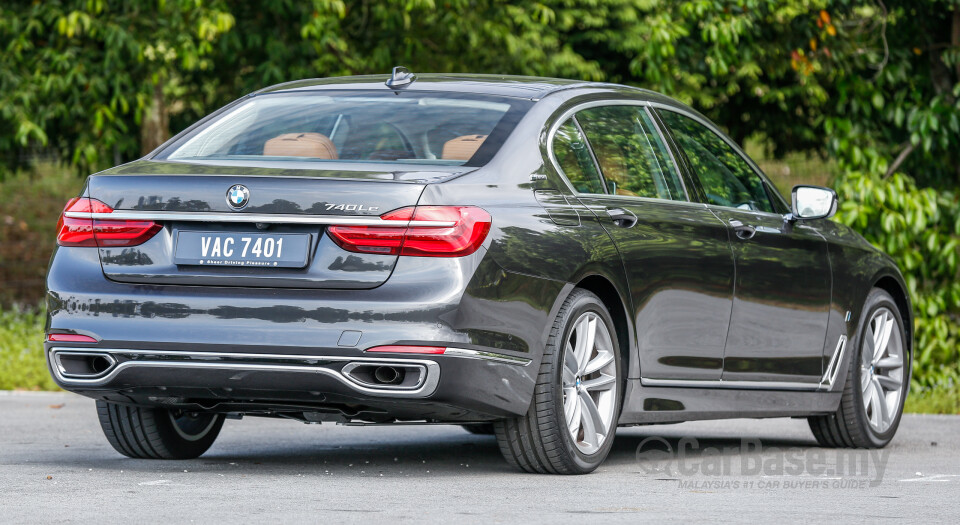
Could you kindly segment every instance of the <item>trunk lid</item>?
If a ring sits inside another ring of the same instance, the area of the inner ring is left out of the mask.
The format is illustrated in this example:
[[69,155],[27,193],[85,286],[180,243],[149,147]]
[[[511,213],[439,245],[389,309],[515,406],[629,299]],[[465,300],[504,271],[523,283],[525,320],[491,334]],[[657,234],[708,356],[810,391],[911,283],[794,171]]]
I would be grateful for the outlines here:
[[[442,180],[473,169],[461,167],[431,171],[380,171],[355,165],[342,168],[326,163],[323,170],[286,167],[205,165],[190,163],[139,161],[90,176],[87,195],[113,208],[111,216],[155,221],[163,228],[147,242],[133,247],[99,247],[100,258],[105,275],[112,280],[129,283],[257,287],[359,289],[377,287],[389,278],[398,257],[394,255],[355,253],[342,250],[325,232],[328,225],[378,221],[381,214],[399,208],[416,205],[427,182]],[[247,200],[239,210],[228,202],[228,193],[236,184],[246,187]],[[286,251],[286,260],[261,256],[269,245],[273,257],[277,245]]]

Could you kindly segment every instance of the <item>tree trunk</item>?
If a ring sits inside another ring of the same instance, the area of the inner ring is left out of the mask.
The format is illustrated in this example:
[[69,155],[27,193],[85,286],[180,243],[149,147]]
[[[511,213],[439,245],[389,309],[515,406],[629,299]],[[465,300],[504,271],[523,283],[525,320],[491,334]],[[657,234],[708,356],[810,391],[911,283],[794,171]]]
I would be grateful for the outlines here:
[[[960,6],[954,8],[952,21],[951,44],[954,47],[960,46]],[[954,80],[954,82],[960,81],[960,62],[955,65],[955,71],[957,76]]]
[[163,96],[163,82],[159,81],[154,87],[153,94],[150,106],[145,110],[141,124],[141,155],[146,155],[158,147],[170,137],[169,124],[169,112]]

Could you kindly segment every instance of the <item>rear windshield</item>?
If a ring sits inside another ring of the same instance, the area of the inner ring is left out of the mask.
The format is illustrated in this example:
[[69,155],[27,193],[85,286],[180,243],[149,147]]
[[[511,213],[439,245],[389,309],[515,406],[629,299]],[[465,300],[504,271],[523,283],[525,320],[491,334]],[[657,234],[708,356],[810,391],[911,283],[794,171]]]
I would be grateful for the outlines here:
[[252,97],[180,138],[157,155],[157,159],[187,161],[208,161],[227,160],[347,162],[480,166],[486,163],[496,152],[532,103],[522,99],[454,93],[406,92],[354,92],[269,93]]

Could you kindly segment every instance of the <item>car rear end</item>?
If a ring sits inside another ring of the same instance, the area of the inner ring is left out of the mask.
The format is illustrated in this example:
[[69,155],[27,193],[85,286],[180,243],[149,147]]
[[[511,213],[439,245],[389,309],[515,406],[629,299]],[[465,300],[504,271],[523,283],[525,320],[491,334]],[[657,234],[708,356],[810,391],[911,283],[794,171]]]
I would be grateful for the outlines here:
[[154,156],[91,176],[84,189],[64,210],[48,275],[48,339],[45,346],[51,371],[61,388],[115,403],[234,413],[273,415],[294,412],[301,418],[368,421],[417,420],[476,421],[525,412],[533,383],[528,346],[494,330],[464,329],[471,288],[489,287],[498,274],[487,253],[494,216],[479,201],[421,202],[424,189],[482,169],[529,106],[529,102],[475,95],[357,90],[352,92],[274,93],[239,102],[174,139]]

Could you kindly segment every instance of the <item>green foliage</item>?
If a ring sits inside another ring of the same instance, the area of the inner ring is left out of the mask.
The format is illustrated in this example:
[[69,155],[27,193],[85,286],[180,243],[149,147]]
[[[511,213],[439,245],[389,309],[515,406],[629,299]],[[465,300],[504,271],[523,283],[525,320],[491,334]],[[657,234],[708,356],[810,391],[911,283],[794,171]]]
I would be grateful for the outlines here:
[[15,310],[0,310],[0,390],[24,389],[29,390],[58,390],[47,368],[43,349],[44,327],[44,313],[40,310]]
[[[35,153],[49,154],[83,172],[135,159],[171,134],[238,96],[274,83],[301,78],[386,72],[400,63],[417,72],[478,72],[553,76],[625,83],[657,90],[687,102],[722,125],[738,143],[761,135],[765,156],[828,158],[832,172],[815,176],[809,182],[833,181],[844,202],[841,218],[894,257],[906,274],[916,306],[918,383],[929,384],[956,376],[960,307],[957,297],[958,215],[960,188],[960,0],[515,0],[248,0],[72,0],[20,1],[0,4],[0,179],[22,168]],[[0,217],[13,217],[1,235],[17,235],[23,210],[4,209]],[[24,190],[33,183],[18,178]]]
[[50,164],[42,164],[31,170],[18,171],[0,180],[0,200],[3,204],[0,210],[0,305],[19,304],[33,305],[40,301],[44,290],[44,280],[46,269],[54,244],[58,216],[68,199],[80,194],[83,181],[72,168]]
[[960,207],[957,193],[918,187],[911,177],[897,173],[885,180],[877,176],[854,172],[847,175],[836,185],[841,204],[838,220],[853,227],[897,261],[904,274],[913,303],[915,315],[915,337],[914,376],[916,384],[925,387],[941,383],[960,384],[960,367],[960,291],[958,246],[960,242]]

